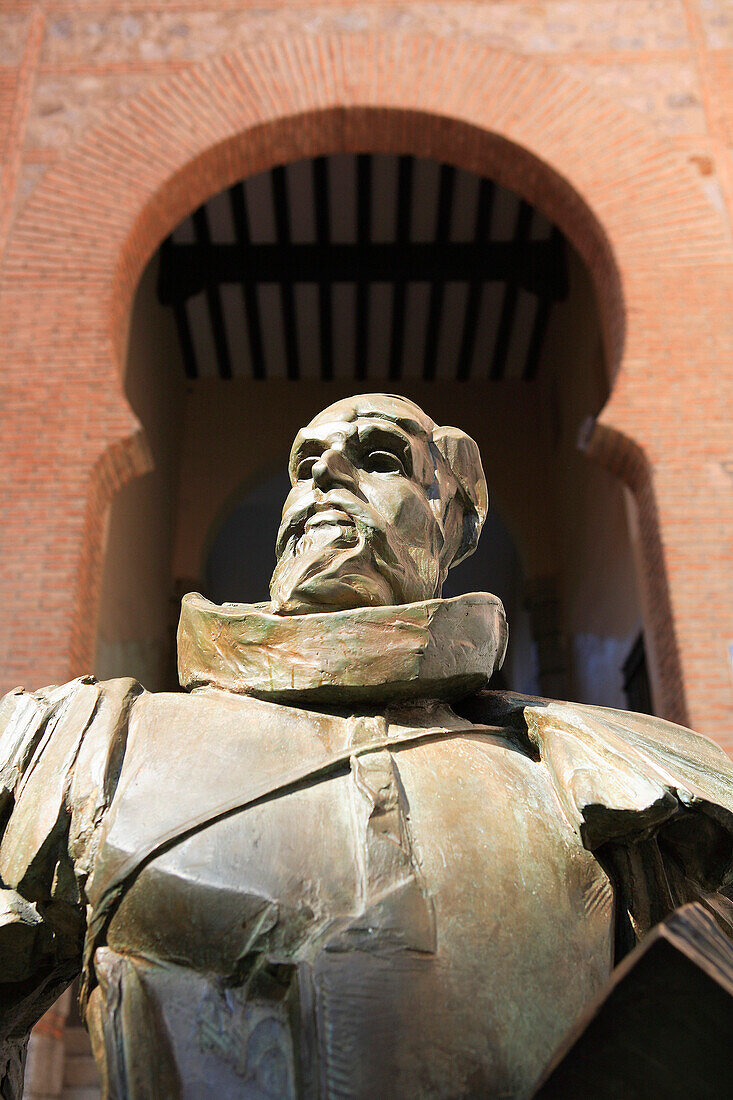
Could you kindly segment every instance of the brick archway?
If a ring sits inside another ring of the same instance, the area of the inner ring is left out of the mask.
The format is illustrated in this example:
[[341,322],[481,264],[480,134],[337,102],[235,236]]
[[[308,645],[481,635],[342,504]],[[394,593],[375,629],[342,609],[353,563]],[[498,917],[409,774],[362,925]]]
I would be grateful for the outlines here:
[[[714,331],[725,324],[732,253],[722,222],[675,151],[638,120],[575,80],[527,58],[463,41],[367,35],[284,39],[209,60],[128,100],[45,177],[23,211],[8,242],[0,291],[0,340],[4,349],[3,498],[8,548],[0,575],[8,627],[2,673],[11,681],[47,682],[78,673],[90,666],[107,504],[118,487],[147,468],[146,450],[120,382],[132,295],[145,263],[171,228],[211,193],[276,163],[337,151],[407,152],[442,159],[494,179],[522,195],[557,222],[585,260],[594,278],[615,388],[587,447],[591,455],[625,478],[640,502],[647,618],[661,675],[661,707],[667,716],[722,734],[729,676],[723,648],[725,608],[706,598],[706,555],[719,552],[721,529],[711,465],[724,469],[725,430],[708,416],[719,400],[714,367],[726,363]],[[682,274],[694,257],[695,285],[687,287]]]

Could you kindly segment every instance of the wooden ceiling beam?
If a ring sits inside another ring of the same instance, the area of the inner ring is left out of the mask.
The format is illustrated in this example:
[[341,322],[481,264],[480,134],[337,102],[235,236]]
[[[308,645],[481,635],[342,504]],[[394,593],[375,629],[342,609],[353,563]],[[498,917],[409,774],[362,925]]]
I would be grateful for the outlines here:
[[[330,214],[330,189],[327,158],[322,156],[313,160],[313,176],[316,230],[316,240],[318,249],[324,249],[330,245],[331,237]],[[317,281],[319,288],[319,324],[321,359],[321,375],[324,381],[331,380],[334,374],[333,363],[333,313],[331,284],[324,271],[320,271]]]
[[[218,284],[207,280],[201,289],[205,291],[218,364],[221,377],[227,379],[232,378],[232,365]],[[201,206],[192,216],[192,221],[198,244],[189,247],[206,250],[212,247],[207,215],[205,206]],[[169,256],[177,256],[177,245],[173,242]]]
[[[445,276],[442,275],[431,283],[430,293],[423,373],[425,380],[435,379],[440,328],[443,311]],[[444,246],[448,242],[453,204],[456,172],[453,166],[441,164],[435,237],[436,245]]]
[[[364,273],[360,271],[356,286],[356,303],[355,360],[354,367],[356,380],[363,381],[367,374],[369,323],[369,283]],[[357,157],[357,238],[360,247],[370,246],[372,240],[371,225],[371,198],[372,156],[360,153]]]
[[[262,331],[262,324],[255,280],[246,277],[246,264],[243,260],[242,267],[241,289],[244,304],[252,372],[254,379],[265,379],[266,369]],[[240,250],[244,250],[251,240],[250,230],[244,183],[238,183],[228,190],[237,243]]]
[[284,259],[282,276],[279,280],[283,320],[283,329],[286,358],[286,371],[288,380],[297,380],[300,373],[296,310],[293,272],[288,261],[292,241],[287,184],[286,169],[281,166],[273,169],[271,175],[277,242],[275,246],[282,249]]
[[[404,348],[407,278],[392,268],[392,274],[384,280],[394,282],[390,340],[389,379],[396,380],[401,378]],[[396,242],[394,246],[384,245],[371,246],[379,248],[391,247],[402,255],[409,244],[411,225],[411,208],[414,161],[411,156],[400,156],[398,164],[397,206]]]
[[[461,342],[456,371],[457,380],[464,381],[469,378],[474,356],[483,282],[480,278],[473,278],[469,285]],[[483,178],[480,182],[474,234],[474,243],[481,246],[485,243],[489,234],[495,194],[495,184],[489,180]]]
[[357,282],[362,278],[370,282],[494,281],[511,282],[528,291],[555,301],[563,299],[567,293],[567,278],[563,252],[554,240],[518,241],[399,243],[339,244],[250,244],[242,246],[229,244],[172,244],[165,264],[160,265],[159,296],[164,305],[190,297],[211,286],[240,282],[243,278],[257,282],[310,282],[314,283]]
[[[493,352],[489,376],[493,380],[503,378],[515,317],[518,294],[520,287],[528,290],[532,289],[521,278],[522,271],[517,267],[507,276],[503,302]],[[533,208],[523,199],[519,205],[511,247],[515,248],[518,254],[538,243],[543,245],[547,242],[532,242],[528,240],[531,224]],[[549,294],[545,293],[543,297],[548,298]],[[548,290],[552,282],[548,281]]]

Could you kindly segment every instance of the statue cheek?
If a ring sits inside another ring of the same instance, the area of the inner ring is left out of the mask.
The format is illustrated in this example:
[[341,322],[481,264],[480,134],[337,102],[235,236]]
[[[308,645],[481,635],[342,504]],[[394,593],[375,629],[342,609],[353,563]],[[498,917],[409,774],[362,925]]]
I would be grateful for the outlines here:
[[412,550],[419,550],[421,554],[429,558],[439,554],[442,546],[442,532],[434,514],[423,492],[416,489],[410,489],[391,495],[380,504],[380,509],[402,543]]

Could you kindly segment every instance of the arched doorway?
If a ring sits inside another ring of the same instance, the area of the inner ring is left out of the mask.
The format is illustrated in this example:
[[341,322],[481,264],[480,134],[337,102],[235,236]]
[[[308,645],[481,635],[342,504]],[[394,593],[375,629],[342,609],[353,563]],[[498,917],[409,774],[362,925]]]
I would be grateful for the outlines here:
[[[516,193],[448,164],[410,156],[360,153],[304,160],[269,170],[219,193],[177,227],[149,267],[138,292],[129,347],[128,394],[156,454],[156,472],[128,486],[112,506],[96,668],[100,676],[134,672],[150,687],[174,686],[171,650],[177,598],[189,587],[217,600],[265,599],[279,511],[287,490],[283,474],[290,440],[299,426],[335,396],[366,389],[389,389],[411,396],[439,421],[460,424],[478,439],[504,522],[493,513],[477,555],[449,579],[447,591],[498,589],[510,614],[511,642],[504,682],[516,690],[624,706],[623,664],[642,628],[622,487],[577,451],[578,428],[602,409],[610,388],[596,301],[587,267],[556,227]],[[279,463],[280,477],[267,476]]]

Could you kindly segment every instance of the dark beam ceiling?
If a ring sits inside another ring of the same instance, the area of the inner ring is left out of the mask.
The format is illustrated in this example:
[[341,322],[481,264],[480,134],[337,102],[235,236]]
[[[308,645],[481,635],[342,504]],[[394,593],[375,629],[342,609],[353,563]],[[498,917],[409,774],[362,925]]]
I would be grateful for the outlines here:
[[536,377],[553,305],[568,294],[564,238],[526,203],[490,182],[429,161],[367,155],[327,158],[277,168],[236,186],[199,209],[163,244],[158,289],[160,301],[174,309],[186,376],[253,377],[351,377],[356,381],[421,377],[429,379]]

